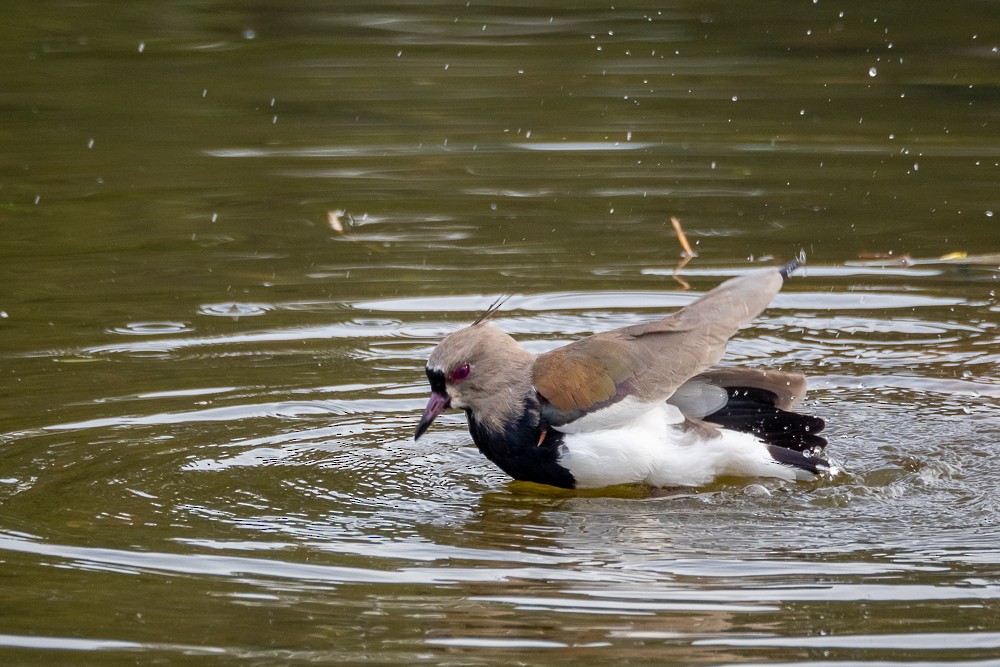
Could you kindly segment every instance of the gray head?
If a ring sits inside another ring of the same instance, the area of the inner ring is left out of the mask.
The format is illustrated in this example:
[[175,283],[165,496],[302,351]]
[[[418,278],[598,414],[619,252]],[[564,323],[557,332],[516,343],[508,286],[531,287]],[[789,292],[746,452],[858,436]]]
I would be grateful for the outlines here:
[[525,390],[524,383],[530,381],[529,366],[534,356],[519,347],[513,337],[481,321],[447,336],[432,352],[427,363],[426,372],[432,391],[431,397],[416,429],[415,440],[421,436],[440,413],[449,408],[454,408],[478,412],[491,405],[497,405],[498,410],[506,409],[506,398],[515,389]]

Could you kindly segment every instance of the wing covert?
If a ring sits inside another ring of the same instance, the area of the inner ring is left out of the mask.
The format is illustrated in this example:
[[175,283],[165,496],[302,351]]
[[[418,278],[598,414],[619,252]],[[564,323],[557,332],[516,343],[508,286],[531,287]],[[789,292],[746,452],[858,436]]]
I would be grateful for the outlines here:
[[[557,427],[630,398],[633,403],[654,405],[666,400],[686,381],[717,363],[723,356],[728,340],[744,325],[763,311],[782,286],[783,278],[795,266],[759,270],[728,280],[690,304],[659,320],[592,335],[541,355],[534,361],[531,380],[539,396],[543,418],[548,424]],[[623,420],[635,415],[635,409],[620,411]]]

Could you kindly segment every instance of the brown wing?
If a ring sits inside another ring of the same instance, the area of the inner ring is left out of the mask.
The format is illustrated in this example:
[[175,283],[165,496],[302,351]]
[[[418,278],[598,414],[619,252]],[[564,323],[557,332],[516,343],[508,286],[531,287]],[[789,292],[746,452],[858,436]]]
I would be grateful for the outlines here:
[[652,403],[667,399],[686,380],[718,362],[725,350],[726,343],[738,329],[760,313],[780,290],[784,277],[799,264],[794,263],[785,267],[760,270],[726,281],[691,304],[658,321],[618,329],[593,335],[539,356],[533,364],[532,382],[542,400],[543,417],[553,426],[565,424],[588,413],[615,404],[630,395],[643,403]]

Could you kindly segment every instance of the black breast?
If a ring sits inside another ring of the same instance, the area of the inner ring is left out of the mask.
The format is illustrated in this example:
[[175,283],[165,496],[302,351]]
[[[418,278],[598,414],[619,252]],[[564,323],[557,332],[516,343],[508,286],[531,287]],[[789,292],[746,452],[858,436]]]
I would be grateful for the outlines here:
[[539,412],[537,403],[531,395],[525,399],[524,409],[517,420],[505,424],[502,430],[496,431],[477,419],[472,411],[467,410],[470,432],[477,447],[487,458],[516,480],[533,482],[571,489],[575,487],[575,480],[569,471],[557,462],[564,434],[550,429],[540,444]]

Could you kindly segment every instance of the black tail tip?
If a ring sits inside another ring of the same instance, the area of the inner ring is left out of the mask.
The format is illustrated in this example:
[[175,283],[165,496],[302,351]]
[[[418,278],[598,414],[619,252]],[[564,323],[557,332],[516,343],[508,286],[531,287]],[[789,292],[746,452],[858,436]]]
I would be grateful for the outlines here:
[[767,449],[772,458],[780,464],[818,476],[825,474],[835,474],[836,468],[826,459],[821,456],[815,456],[773,445],[767,445]]
[[804,266],[806,262],[806,255],[804,249],[800,249],[799,254],[792,260],[783,266],[779,268],[779,273],[783,279],[787,279],[791,273],[802,266]]

